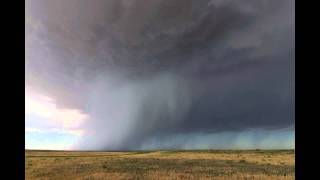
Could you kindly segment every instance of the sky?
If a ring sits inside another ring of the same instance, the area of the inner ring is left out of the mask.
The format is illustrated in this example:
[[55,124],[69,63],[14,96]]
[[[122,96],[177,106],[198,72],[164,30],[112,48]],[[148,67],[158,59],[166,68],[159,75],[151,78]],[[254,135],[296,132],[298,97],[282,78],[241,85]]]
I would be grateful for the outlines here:
[[295,142],[295,2],[291,0],[175,0],[67,0],[26,0],[25,29],[26,40],[25,47],[25,103],[25,149],[101,150],[172,149],[269,149],[294,148]]

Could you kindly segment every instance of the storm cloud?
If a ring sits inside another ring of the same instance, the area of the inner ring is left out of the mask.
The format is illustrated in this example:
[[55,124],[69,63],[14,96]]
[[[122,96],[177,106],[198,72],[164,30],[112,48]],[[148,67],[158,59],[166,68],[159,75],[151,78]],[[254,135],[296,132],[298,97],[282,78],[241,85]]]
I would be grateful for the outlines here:
[[[170,0],[67,0],[26,0],[26,85],[36,92],[47,95],[56,100],[56,105],[62,108],[78,109],[89,117],[82,129],[87,133],[75,144],[74,149],[137,149],[145,147],[164,148],[184,147],[181,139],[189,139],[186,147],[197,148],[199,136],[203,137],[205,143],[210,144],[213,136],[230,132],[233,137],[238,137],[248,132],[256,134],[256,129],[273,131],[294,126],[294,109],[295,27],[295,2],[291,0]],[[218,142],[214,147],[235,147],[227,138],[225,142]],[[190,139],[194,139],[194,144],[190,145]],[[174,140],[169,137],[181,137]],[[264,141],[260,138],[255,141]],[[254,142],[249,147],[254,147]]]

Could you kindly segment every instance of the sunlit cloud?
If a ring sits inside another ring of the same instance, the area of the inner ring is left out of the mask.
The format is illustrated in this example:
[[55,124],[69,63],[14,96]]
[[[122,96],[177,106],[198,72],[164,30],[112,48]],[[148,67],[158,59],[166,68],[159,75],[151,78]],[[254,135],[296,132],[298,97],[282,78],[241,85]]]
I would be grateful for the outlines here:
[[56,125],[58,127],[69,129],[73,129],[81,127],[81,126],[84,122],[84,121],[88,119],[88,115],[81,112],[80,110],[76,109],[70,109],[60,108],[56,106],[55,100],[47,96],[31,93],[27,91],[26,90],[25,109],[25,113],[28,114],[32,114],[43,117],[43,118],[48,119],[51,123]]
[[[25,131],[26,134],[32,134],[38,137],[47,137],[50,141],[49,133],[52,137],[52,134],[67,136],[74,136],[75,138],[80,137],[84,135],[83,124],[89,117],[88,115],[84,113],[77,109],[60,108],[56,103],[54,99],[48,96],[32,92],[30,89],[26,88],[25,101],[25,124],[26,122]],[[67,149],[68,146],[71,146],[71,143],[65,144],[60,144],[56,146],[52,147],[40,142],[36,143],[36,145],[30,145],[29,141],[26,141],[26,148],[47,149],[45,148],[54,149]]]
[[50,129],[38,128],[26,127],[25,130],[26,133],[43,133],[41,134],[46,133],[51,133],[64,134],[68,134],[76,136],[82,136],[84,134],[84,130],[80,129],[65,129],[49,128]]

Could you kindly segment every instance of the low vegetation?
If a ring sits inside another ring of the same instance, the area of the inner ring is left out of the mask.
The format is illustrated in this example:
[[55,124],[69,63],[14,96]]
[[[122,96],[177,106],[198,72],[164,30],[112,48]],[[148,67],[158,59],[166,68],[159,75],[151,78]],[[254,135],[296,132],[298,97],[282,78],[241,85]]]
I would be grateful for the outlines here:
[[295,157],[294,150],[257,150],[235,151],[210,150],[200,151],[145,151],[123,152],[84,152],[62,151],[38,151],[26,150],[25,155],[25,173],[26,179],[101,179],[281,179],[285,180],[290,179],[295,179]]

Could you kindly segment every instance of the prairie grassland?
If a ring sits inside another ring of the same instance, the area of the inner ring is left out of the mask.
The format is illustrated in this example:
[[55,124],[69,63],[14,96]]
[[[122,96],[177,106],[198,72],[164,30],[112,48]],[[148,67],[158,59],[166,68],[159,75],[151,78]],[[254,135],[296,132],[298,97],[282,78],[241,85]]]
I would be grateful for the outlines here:
[[295,155],[294,150],[248,150],[238,151],[216,150],[182,151],[142,151],[120,152],[85,152],[63,151],[37,151],[25,150],[25,173],[26,179],[102,179],[200,179],[281,179],[286,180],[291,179],[295,179]]

